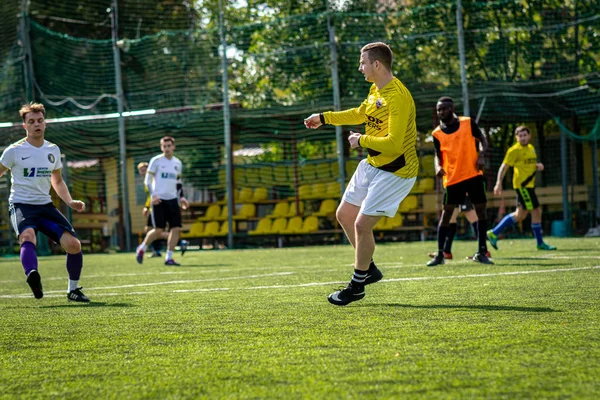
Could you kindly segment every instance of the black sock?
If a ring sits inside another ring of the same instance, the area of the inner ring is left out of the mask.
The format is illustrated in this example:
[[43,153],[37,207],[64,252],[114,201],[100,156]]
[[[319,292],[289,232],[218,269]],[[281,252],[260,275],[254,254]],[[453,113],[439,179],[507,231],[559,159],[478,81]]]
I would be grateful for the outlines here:
[[451,223],[448,228],[447,234],[446,235],[446,239],[444,243],[443,251],[446,253],[451,253],[452,251],[452,245],[457,229],[457,223]]
[[363,287],[367,276],[367,271],[364,271],[355,269],[354,272],[351,282],[353,286],[358,288]]
[[448,234],[449,226],[445,226],[439,225],[438,228],[438,253],[442,253],[443,251],[445,242]]
[[487,221],[483,220],[479,220],[481,221],[478,221],[478,233],[479,249],[479,253],[484,254],[484,256],[487,251],[487,242],[486,244],[487,236],[486,234],[487,230]]
[[479,221],[476,221],[472,223],[472,225],[474,232],[476,238],[478,238],[479,232]]

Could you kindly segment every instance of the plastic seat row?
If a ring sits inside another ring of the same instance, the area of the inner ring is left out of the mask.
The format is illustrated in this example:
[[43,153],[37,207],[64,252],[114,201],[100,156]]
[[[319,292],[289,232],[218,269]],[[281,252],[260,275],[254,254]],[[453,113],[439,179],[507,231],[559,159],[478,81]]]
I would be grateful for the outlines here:
[[261,235],[284,234],[306,234],[315,232],[319,230],[319,224],[317,216],[309,216],[303,219],[302,217],[297,216],[289,219],[281,217],[273,220],[269,218],[263,218],[259,220],[256,229],[248,232],[251,235]]

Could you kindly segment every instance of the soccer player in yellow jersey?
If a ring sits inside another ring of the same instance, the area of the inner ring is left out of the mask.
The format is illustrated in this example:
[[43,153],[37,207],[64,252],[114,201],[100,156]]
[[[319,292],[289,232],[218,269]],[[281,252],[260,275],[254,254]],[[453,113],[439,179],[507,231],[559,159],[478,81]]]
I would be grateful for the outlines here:
[[531,227],[537,242],[537,250],[556,250],[556,247],[546,244],[543,240],[541,222],[541,208],[534,189],[535,185],[535,176],[537,171],[543,171],[544,167],[542,163],[538,163],[534,146],[530,144],[531,135],[529,129],[525,126],[518,126],[515,131],[517,143],[510,147],[507,152],[498,172],[497,179],[494,189],[494,194],[498,195],[502,194],[502,185],[503,179],[509,167],[513,167],[513,187],[517,194],[517,206],[516,211],[504,217],[496,227],[486,233],[492,246],[497,249],[498,236],[501,232],[526,218],[530,211],[532,216]]
[[382,280],[383,275],[372,261],[375,248],[373,228],[382,216],[393,217],[396,213],[400,203],[409,193],[415,182],[418,171],[418,159],[416,153],[416,111],[413,99],[409,91],[392,73],[392,51],[386,43],[376,42],[364,46],[361,50],[359,70],[364,76],[366,81],[372,83],[368,96],[359,107],[339,112],[327,112],[312,115],[305,119],[305,127],[315,129],[324,124],[341,125],[351,125],[366,124],[365,134],[351,132],[348,138],[351,148],[366,148],[369,156],[360,162],[347,187],[336,213],[337,218],[350,242],[355,247],[354,275],[346,288],[333,293],[328,296],[329,303],[342,306],[363,298],[365,294],[364,286]]
[[436,110],[440,125],[432,133],[436,153],[434,159],[437,177],[443,177],[443,185],[446,189],[440,221],[438,227],[438,255],[426,264],[431,267],[445,263],[444,252],[444,244],[449,233],[451,217],[456,206],[464,203],[467,193],[474,206],[478,221],[476,229],[478,236],[478,250],[474,255],[472,259],[477,262],[487,264],[492,264],[487,255],[486,233],[487,229],[486,202],[487,203],[485,184],[482,171],[485,161],[483,157],[488,145],[486,138],[482,133],[476,123],[468,117],[457,117],[453,100],[449,97],[442,97],[437,101]]

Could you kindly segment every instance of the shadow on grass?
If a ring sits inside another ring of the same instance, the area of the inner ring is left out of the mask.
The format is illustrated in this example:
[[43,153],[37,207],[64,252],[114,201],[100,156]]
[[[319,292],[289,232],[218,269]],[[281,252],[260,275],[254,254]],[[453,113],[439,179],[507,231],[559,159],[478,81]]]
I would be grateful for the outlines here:
[[89,303],[72,303],[57,305],[42,306],[39,308],[71,308],[76,307],[91,308],[102,307],[119,308],[132,307],[132,305],[128,303],[118,303],[96,302],[93,301]]
[[367,305],[363,305],[366,307],[376,307],[374,306],[393,307],[411,308],[422,309],[466,309],[490,311],[508,311],[531,312],[561,312],[563,311],[545,307],[525,307],[513,306],[491,305],[447,305],[443,304],[423,305],[417,305],[397,303],[383,303],[385,304]]

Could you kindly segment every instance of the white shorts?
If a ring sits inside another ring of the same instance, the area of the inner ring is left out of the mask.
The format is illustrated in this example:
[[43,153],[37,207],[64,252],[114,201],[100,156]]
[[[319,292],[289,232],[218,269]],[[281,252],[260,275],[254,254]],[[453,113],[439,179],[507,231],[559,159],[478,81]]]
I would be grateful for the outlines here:
[[351,204],[361,207],[360,213],[371,216],[384,216],[393,217],[396,213],[400,204],[406,197],[416,182],[416,178],[401,178],[392,173],[378,169],[372,166],[364,158],[359,164],[350,181],[346,189],[342,199]]

